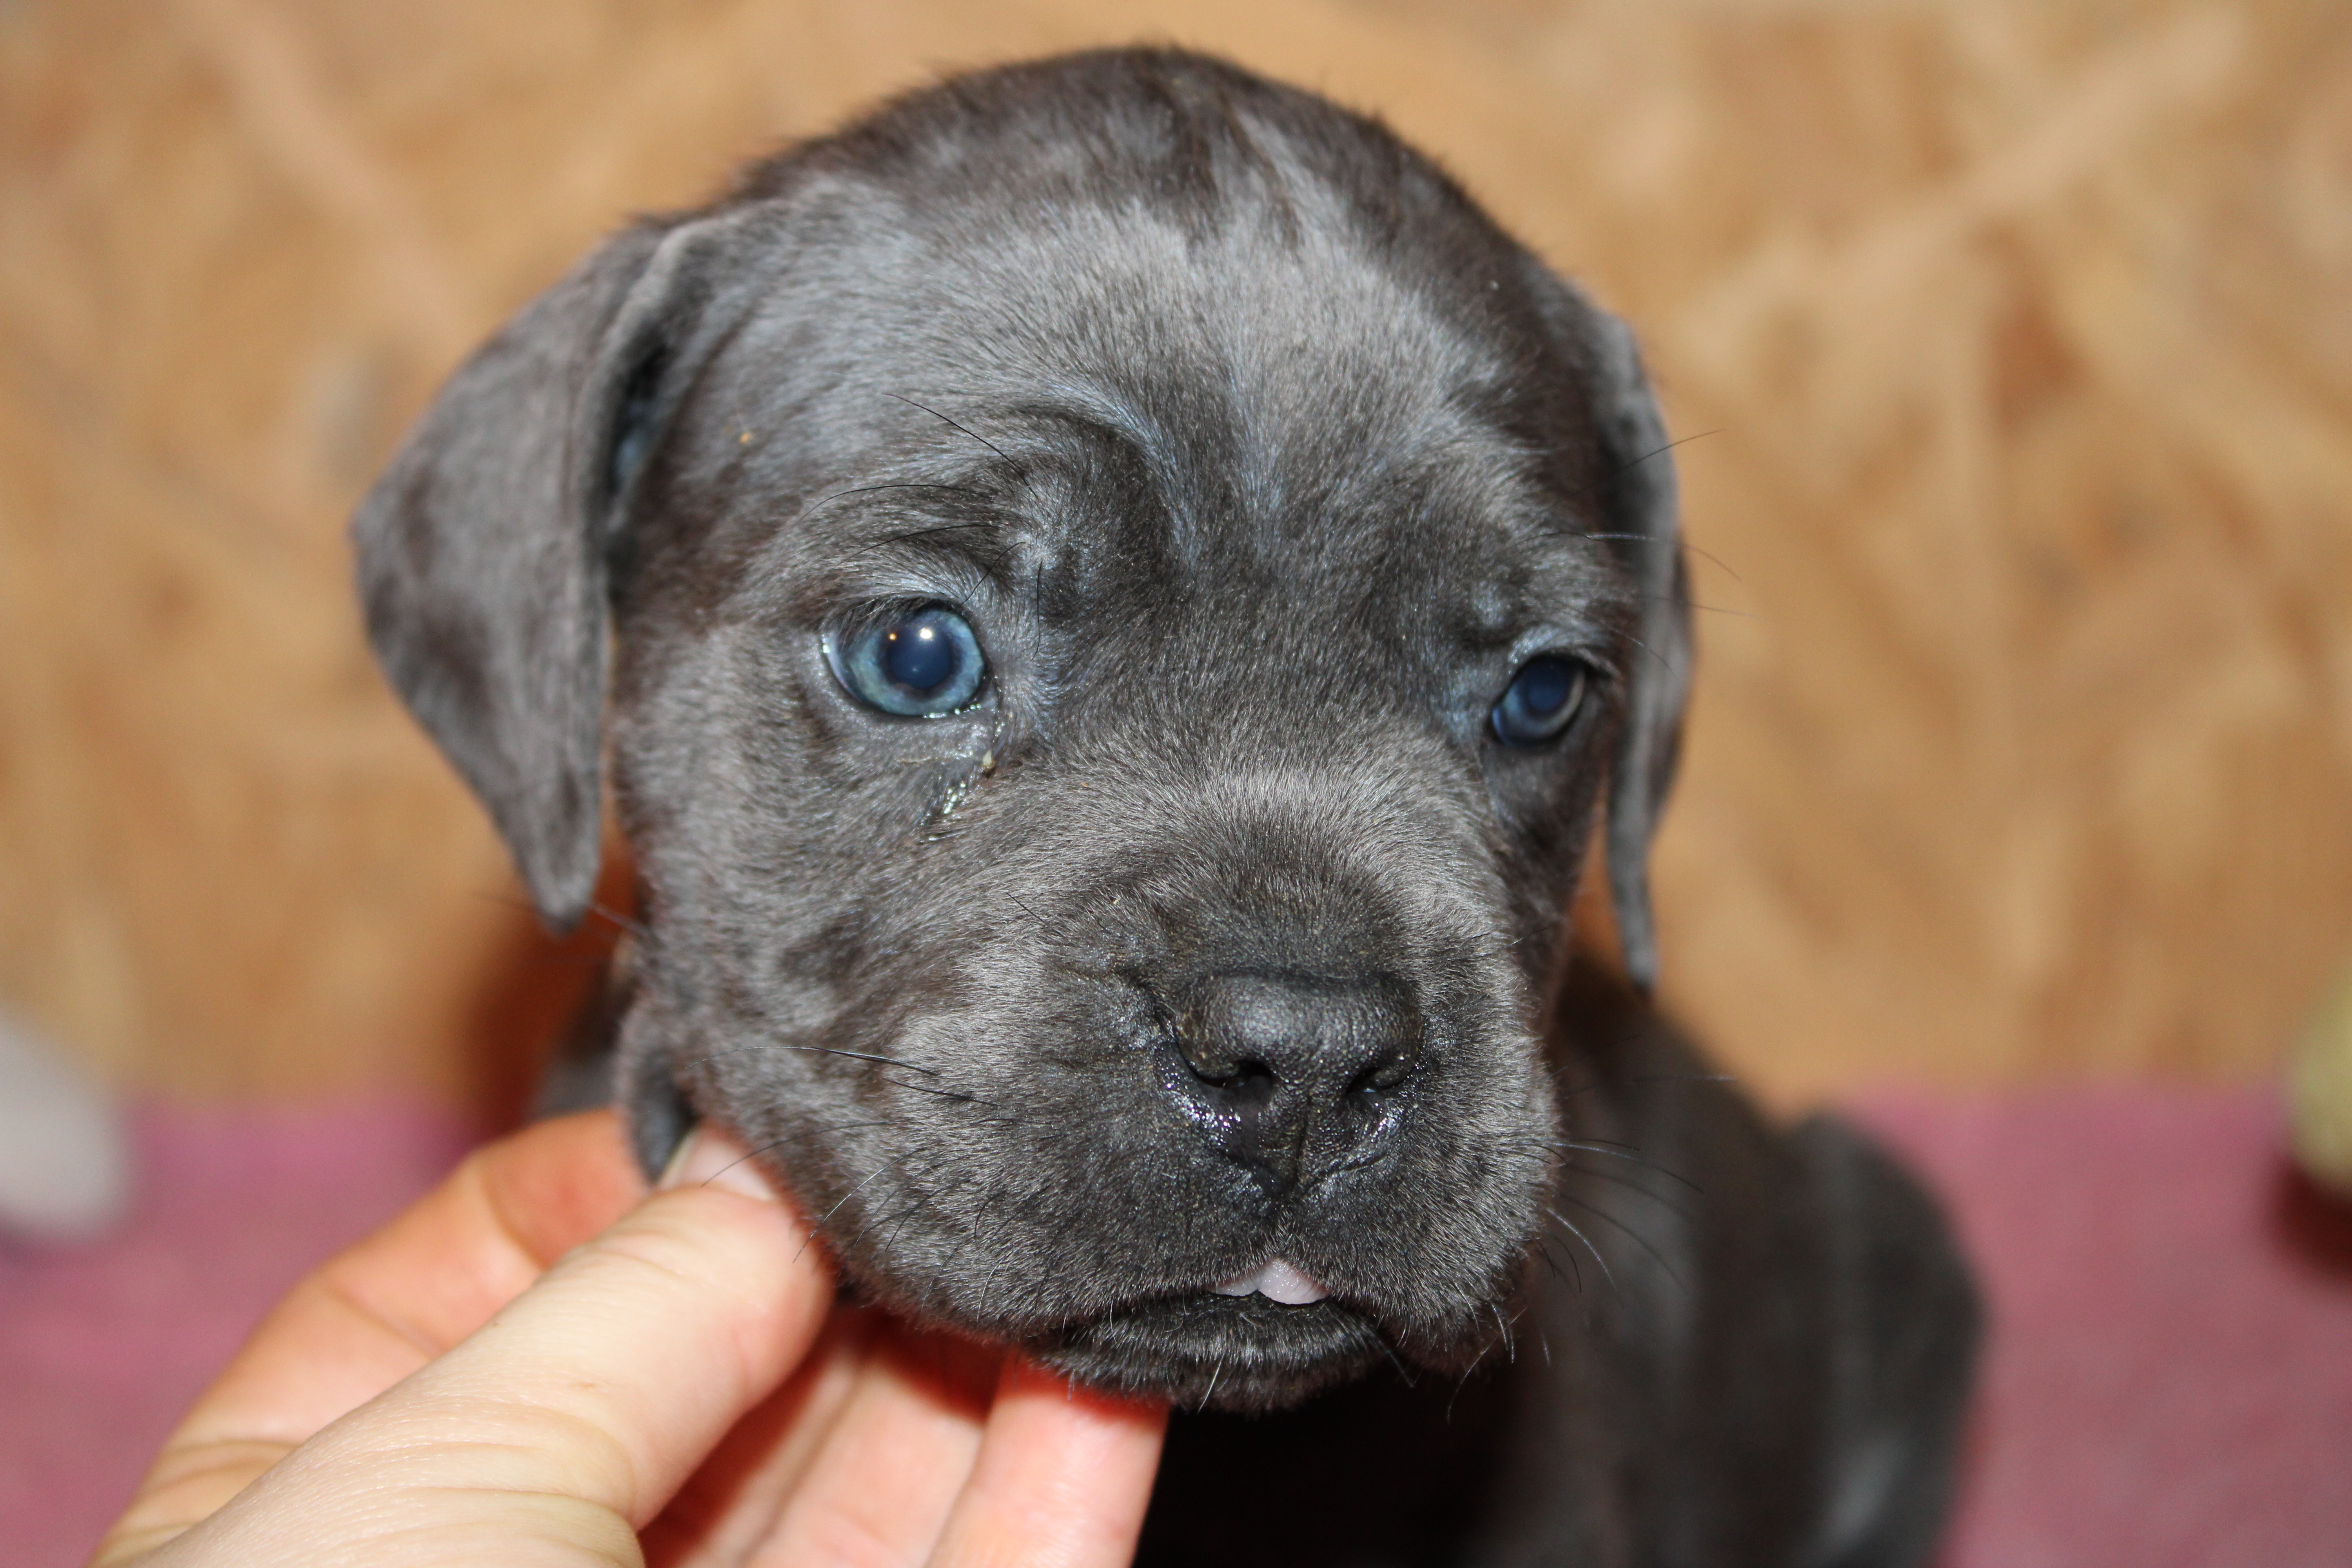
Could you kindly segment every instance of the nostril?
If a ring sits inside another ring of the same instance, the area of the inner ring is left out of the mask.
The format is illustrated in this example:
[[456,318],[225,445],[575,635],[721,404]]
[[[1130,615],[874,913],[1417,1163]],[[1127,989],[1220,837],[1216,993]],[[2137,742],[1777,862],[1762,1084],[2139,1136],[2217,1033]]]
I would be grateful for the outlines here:
[[1348,1083],[1346,1092],[1352,1097],[1370,1098],[1400,1087],[1415,1072],[1421,1060],[1418,1045],[1410,1045],[1391,1051],[1363,1068]]
[[1412,1077],[1423,1061],[1423,1022],[1411,988],[1391,975],[1335,979],[1237,972],[1202,975],[1181,992],[1181,1006],[1166,1017],[1175,1078],[1164,1081],[1183,1112],[1213,1144],[1280,1190],[1361,1155],[1398,1121],[1391,1094]]
[[1201,1082],[1218,1090],[1228,1100],[1239,1103],[1255,1103],[1270,1098],[1277,1086],[1277,1077],[1266,1063],[1251,1058],[1230,1058],[1215,1053],[1200,1053],[1188,1049],[1184,1053],[1187,1067]]

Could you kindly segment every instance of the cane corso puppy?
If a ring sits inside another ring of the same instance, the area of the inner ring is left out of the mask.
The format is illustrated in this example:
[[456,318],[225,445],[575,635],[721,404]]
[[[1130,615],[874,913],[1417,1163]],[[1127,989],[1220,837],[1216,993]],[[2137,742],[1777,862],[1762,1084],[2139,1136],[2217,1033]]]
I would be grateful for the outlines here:
[[[643,920],[617,1007],[617,1091],[649,1169],[703,1116],[736,1130],[806,1209],[859,1298],[1181,1409],[1144,1549],[1162,1562],[1916,1564],[1940,1520],[1976,1330],[1972,1291],[1933,1205],[1860,1137],[1827,1120],[1774,1131],[1639,1000],[1655,965],[1644,857],[1674,767],[1690,649],[1669,446],[1631,337],[1380,124],[1210,58],[1130,49],[957,77],[755,166],[712,205],[624,228],[460,368],[359,512],[360,574],[371,636],[393,682],[486,803],[548,921],[568,926],[591,902],[606,772],[638,875]],[[1603,846],[1624,977],[1568,956],[1564,913],[1596,836]]]

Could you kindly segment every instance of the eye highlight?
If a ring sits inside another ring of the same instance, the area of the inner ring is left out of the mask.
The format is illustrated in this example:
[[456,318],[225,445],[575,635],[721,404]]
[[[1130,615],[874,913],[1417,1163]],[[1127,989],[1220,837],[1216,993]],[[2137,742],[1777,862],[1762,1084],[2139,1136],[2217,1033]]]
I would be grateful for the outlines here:
[[959,613],[934,604],[879,618],[841,636],[827,636],[823,647],[839,683],[855,698],[883,712],[904,717],[939,717],[967,708],[979,694],[987,668],[972,627]]
[[1545,654],[1523,665],[1491,713],[1491,724],[1497,740],[1514,747],[1529,748],[1544,744],[1564,732],[1580,710],[1587,685],[1585,667],[1572,659]]

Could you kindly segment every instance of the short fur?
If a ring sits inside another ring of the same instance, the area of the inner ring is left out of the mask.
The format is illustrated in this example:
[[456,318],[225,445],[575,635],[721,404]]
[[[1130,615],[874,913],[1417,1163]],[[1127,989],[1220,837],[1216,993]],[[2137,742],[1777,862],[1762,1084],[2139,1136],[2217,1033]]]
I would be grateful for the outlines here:
[[[1564,960],[1564,911],[1600,822],[1627,969],[1644,986],[1655,965],[1643,861],[1673,768],[1690,652],[1668,445],[1629,333],[1495,226],[1443,174],[1374,122],[1197,55],[1139,49],[1081,55],[961,77],[758,165],[719,203],[627,227],[460,368],[358,516],[369,629],[391,679],[486,802],[550,921],[580,919],[595,881],[604,769],[636,861],[644,921],[619,1008],[621,1096],[649,1168],[702,1116],[747,1138],[806,1209],[858,1293],[914,1319],[1013,1346],[1090,1382],[1231,1413],[1281,1410],[1378,1364],[1379,1376],[1284,1416],[1179,1424],[1145,1550],[1171,1561],[1893,1564],[1923,1562],[1936,1531],[1976,1330],[1968,1279],[1929,1201],[1856,1135],[1826,1121],[1775,1134],[1624,986]],[[890,719],[844,691],[822,648],[887,606],[951,604],[978,629],[990,679],[975,706],[938,719]],[[1548,748],[1500,744],[1489,710],[1535,655],[1577,660],[1591,689],[1569,731]],[[1276,1065],[1274,1100],[1244,1102],[1202,1064],[1206,1042],[1244,1038]],[[1212,1292],[1273,1257],[1329,1287],[1312,1306]]]

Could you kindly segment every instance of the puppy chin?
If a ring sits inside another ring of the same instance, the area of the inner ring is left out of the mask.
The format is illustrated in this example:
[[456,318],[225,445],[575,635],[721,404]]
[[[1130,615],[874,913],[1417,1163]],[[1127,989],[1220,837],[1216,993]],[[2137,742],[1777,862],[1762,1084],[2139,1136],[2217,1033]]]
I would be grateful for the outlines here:
[[[1151,1300],[1029,1340],[1022,1348],[1038,1363],[1082,1383],[1113,1392],[1162,1399],[1181,1408],[1265,1413],[1284,1409],[1361,1373],[1383,1359],[1403,1368],[1390,1333],[1370,1314],[1339,1299],[1289,1306],[1255,1295],[1238,1298],[1212,1292]],[[1464,1372],[1488,1348],[1474,1331],[1439,1342],[1418,1335],[1410,1338],[1410,1359],[1419,1369]]]
[[1242,1300],[1209,1295],[1152,1300],[1072,1327],[1024,1348],[1042,1364],[1087,1384],[1118,1393],[1161,1399],[1180,1407],[1260,1413],[1286,1408],[1362,1372],[1386,1352],[1380,1329],[1361,1312],[1333,1300],[1290,1307],[1255,1297]]

